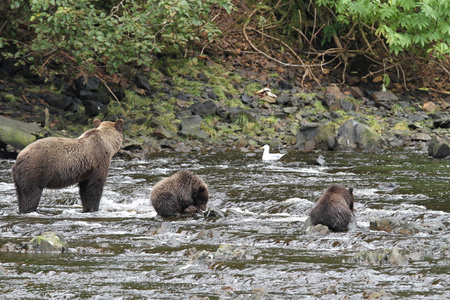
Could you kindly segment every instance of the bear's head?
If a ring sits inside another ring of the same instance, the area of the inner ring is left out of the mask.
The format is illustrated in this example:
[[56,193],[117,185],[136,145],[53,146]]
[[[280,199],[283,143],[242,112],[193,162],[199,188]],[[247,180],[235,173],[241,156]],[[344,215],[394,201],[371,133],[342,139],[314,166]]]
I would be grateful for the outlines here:
[[100,137],[103,141],[107,151],[111,156],[118,152],[122,144],[123,138],[123,121],[124,120],[120,119],[115,122],[107,121],[102,122],[101,120],[95,119],[93,124],[94,128],[84,133],[80,138],[96,138]]
[[115,122],[108,121],[102,122],[101,120],[97,119],[95,119],[93,124],[94,126],[94,128],[102,129],[103,128],[115,128],[118,132],[122,133],[123,131],[123,119],[120,119]]
[[203,184],[193,191],[192,198],[194,202],[194,206],[204,211],[206,210],[206,206],[208,201],[209,195],[207,187],[205,184]]

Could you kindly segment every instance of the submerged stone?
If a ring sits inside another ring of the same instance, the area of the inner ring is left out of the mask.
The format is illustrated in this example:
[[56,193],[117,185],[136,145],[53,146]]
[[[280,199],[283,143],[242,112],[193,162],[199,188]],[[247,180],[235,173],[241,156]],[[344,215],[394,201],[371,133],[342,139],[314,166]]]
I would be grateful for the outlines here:
[[397,265],[402,265],[407,263],[411,258],[417,259],[424,256],[418,253],[411,253],[403,249],[394,247],[392,248],[372,250],[367,250],[361,251],[354,255],[350,262],[354,262],[365,265],[384,265],[388,264]]
[[370,224],[370,229],[373,230],[383,231],[396,233],[407,234],[409,235],[414,234],[421,232],[430,232],[431,230],[421,225],[410,222],[406,222],[394,217],[384,218],[379,220],[371,221]]
[[46,232],[41,235],[33,238],[30,242],[26,243],[25,248],[27,252],[48,253],[61,253],[67,250],[67,244],[63,236],[57,233],[53,232]]

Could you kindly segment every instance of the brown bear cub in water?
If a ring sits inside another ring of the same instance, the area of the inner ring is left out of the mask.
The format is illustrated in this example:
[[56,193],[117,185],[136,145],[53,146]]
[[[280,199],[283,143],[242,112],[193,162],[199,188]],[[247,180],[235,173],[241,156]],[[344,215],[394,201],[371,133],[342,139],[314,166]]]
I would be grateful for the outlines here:
[[310,212],[309,216],[313,225],[321,224],[327,226],[331,231],[340,232],[347,231],[354,211],[354,201],[353,188],[348,189],[340,185],[332,184],[328,188],[318,200],[314,208]]
[[121,146],[123,137],[123,120],[119,118],[118,122],[105,122],[95,119],[94,124],[95,128],[87,131],[79,137],[75,139],[56,137],[50,137],[38,140],[29,145],[20,152],[12,169],[12,173],[17,193],[20,213],[27,213],[36,211],[44,188],[56,189],[78,184],[84,213],[98,210],[103,189],[109,170],[111,158],[118,152]]
[[182,212],[191,213],[201,212],[202,210],[206,210],[206,206],[209,196],[207,186],[201,178],[187,170],[183,170],[177,172],[173,175],[160,181],[152,188],[151,195],[151,202],[156,212],[162,217],[179,216]]

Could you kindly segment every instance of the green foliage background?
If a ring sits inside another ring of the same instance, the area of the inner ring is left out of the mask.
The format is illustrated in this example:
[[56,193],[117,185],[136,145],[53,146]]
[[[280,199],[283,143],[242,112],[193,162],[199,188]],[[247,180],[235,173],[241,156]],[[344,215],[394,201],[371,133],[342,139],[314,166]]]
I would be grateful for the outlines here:
[[[122,63],[135,62],[139,65],[151,63],[151,54],[183,49],[188,43],[202,38],[210,40],[217,36],[220,32],[215,23],[210,20],[209,15],[213,4],[230,12],[233,7],[228,0],[198,0],[194,1],[182,0],[133,0],[123,1],[104,0],[100,1],[82,0],[10,0],[2,5],[2,18],[6,21],[0,34],[0,47],[9,47],[4,57],[16,57],[30,62],[38,60],[41,64],[48,60],[70,60],[88,71],[92,71],[95,65],[99,63],[104,64],[110,72],[115,72]],[[23,40],[28,36],[32,37],[28,40]]]
[[412,51],[413,53],[422,55],[426,53],[432,52],[438,57],[443,58],[450,53],[450,1],[446,0],[331,0],[318,0],[317,3],[322,6],[329,8],[334,15],[334,24],[344,25],[348,28],[360,23],[367,31],[371,31],[384,38],[389,46],[391,52],[398,54],[404,51]]
[[[219,38],[221,32],[214,19],[214,8],[230,14],[235,7],[245,8],[237,25],[248,24],[247,16],[252,16],[255,20],[250,20],[262,34],[270,33],[274,37],[278,37],[293,49],[335,47],[336,36],[342,40],[364,40],[372,55],[379,55],[369,45],[375,40],[387,45],[390,52],[396,55],[404,53],[423,56],[431,54],[440,59],[446,59],[450,51],[450,0],[313,0],[309,1],[271,0],[234,2],[230,0],[5,0],[0,2],[0,58],[18,58],[23,63],[32,63],[37,69],[52,63],[75,66],[90,74],[99,66],[105,66],[107,71],[116,73],[121,65],[132,62],[138,65],[151,65],[154,54],[181,53],[189,46],[196,45],[199,49],[207,43]],[[352,47],[358,50],[361,43]],[[261,44],[267,43],[261,39]]]

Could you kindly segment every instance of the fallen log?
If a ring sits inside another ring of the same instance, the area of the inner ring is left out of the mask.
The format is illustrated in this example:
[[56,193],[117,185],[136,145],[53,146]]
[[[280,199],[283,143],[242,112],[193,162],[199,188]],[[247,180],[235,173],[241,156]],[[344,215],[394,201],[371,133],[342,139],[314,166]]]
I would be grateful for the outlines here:
[[35,141],[39,137],[44,137],[46,130],[35,123],[27,123],[0,116],[0,141],[15,148],[20,150],[24,148],[28,145]]

